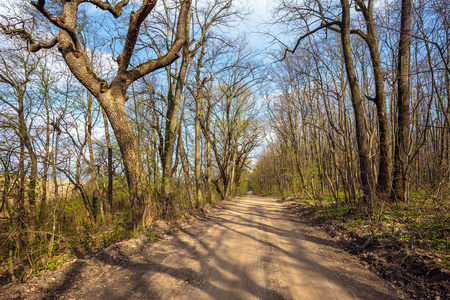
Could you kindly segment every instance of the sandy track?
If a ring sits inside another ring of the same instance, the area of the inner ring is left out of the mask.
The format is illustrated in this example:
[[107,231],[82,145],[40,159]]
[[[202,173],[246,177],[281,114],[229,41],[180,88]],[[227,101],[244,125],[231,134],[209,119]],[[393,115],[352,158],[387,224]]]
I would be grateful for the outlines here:
[[116,249],[112,246],[92,259],[74,264],[61,280],[55,280],[51,285],[51,292],[47,292],[44,298],[84,299],[284,299],[399,299],[395,291],[387,287],[386,283],[368,271],[351,256],[337,248],[333,243],[317,234],[310,228],[293,220],[277,199],[248,195],[229,202],[226,207],[195,228],[180,231],[157,243],[150,245],[135,245],[137,250],[128,252]]
[[[162,291],[161,298],[166,299],[397,299],[395,292],[387,288],[382,280],[369,272],[349,255],[334,247],[331,242],[311,235],[289,217],[276,199],[253,196],[247,196],[231,203],[222,211],[210,219],[203,229],[193,233],[185,232],[191,239],[179,255],[183,258],[177,262],[176,256],[166,260],[167,265],[174,269],[179,262],[192,271],[193,277],[171,291]],[[159,278],[162,285],[165,278]]]

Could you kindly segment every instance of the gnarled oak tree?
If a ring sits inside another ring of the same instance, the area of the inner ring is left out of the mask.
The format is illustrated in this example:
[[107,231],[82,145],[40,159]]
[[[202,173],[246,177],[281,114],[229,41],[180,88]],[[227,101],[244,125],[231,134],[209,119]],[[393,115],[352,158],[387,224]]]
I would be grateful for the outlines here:
[[180,56],[179,52],[187,41],[186,25],[188,21],[191,1],[187,0],[181,1],[176,32],[176,37],[166,54],[155,59],[148,60],[136,66],[132,66],[130,62],[134,53],[136,43],[143,22],[154,8],[158,0],[144,0],[138,10],[131,12],[128,24],[128,29],[123,46],[122,52],[116,57],[117,71],[111,82],[101,79],[90,67],[88,51],[83,48],[76,30],[80,4],[89,3],[100,9],[108,12],[115,18],[119,18],[122,14],[122,10],[131,0],[122,0],[114,6],[107,1],[95,0],[61,0],[58,9],[61,15],[55,16],[46,6],[45,0],[40,0],[30,2],[46,19],[59,29],[58,34],[49,41],[36,43],[28,33],[22,35],[31,41],[31,51],[38,51],[44,48],[50,48],[57,46],[70,70],[80,83],[85,86],[100,103],[106,113],[117,138],[124,164],[132,208],[132,222],[134,226],[145,220],[144,212],[150,212],[149,207],[150,202],[147,183],[144,175],[144,171],[140,156],[138,143],[126,111],[125,104],[128,98],[127,89],[133,82],[147,74],[170,64]]

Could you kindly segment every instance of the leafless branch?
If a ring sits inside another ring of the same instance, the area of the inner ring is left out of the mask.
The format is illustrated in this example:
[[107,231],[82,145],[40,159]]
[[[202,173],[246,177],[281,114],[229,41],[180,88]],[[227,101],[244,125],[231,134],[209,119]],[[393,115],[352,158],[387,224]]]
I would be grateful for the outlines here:
[[282,59],[280,60],[284,60],[286,57],[288,52],[293,53],[295,52],[300,44],[301,41],[311,35],[323,29],[337,29],[331,26],[340,25],[340,23],[339,21],[335,21],[333,22],[325,23],[314,29],[301,36],[297,41],[296,44],[292,50],[288,48],[286,48]]
[[[187,39],[186,20],[188,18],[191,2],[191,0],[184,0],[181,6],[177,27],[176,38],[172,46],[165,55],[156,59],[150,60],[144,63],[139,65],[132,69],[127,72],[128,79],[132,82],[151,72],[164,67],[171,63],[180,57],[179,51],[181,50]],[[126,53],[126,47],[121,55],[126,54],[124,57],[125,61],[128,55],[131,55],[131,53]],[[118,59],[119,65],[123,68],[125,63]],[[119,72],[121,70],[119,66]]]
[[110,3],[106,1],[96,0],[87,0],[83,1],[86,2],[90,3],[103,10],[105,10],[109,12],[116,18],[118,18],[122,13],[122,8],[128,4],[130,0],[124,0],[120,2],[113,7]]

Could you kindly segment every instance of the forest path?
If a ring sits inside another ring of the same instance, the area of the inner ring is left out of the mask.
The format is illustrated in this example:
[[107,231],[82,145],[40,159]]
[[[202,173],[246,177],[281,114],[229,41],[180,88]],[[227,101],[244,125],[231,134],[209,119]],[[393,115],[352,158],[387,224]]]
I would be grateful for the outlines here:
[[287,299],[399,299],[395,291],[391,289],[380,279],[364,268],[355,258],[339,249],[336,245],[311,228],[294,220],[277,198],[263,197],[249,195],[228,201],[225,207],[193,228],[176,232],[156,243],[144,245],[127,244],[126,248],[113,245],[93,258],[73,264],[61,280],[55,280],[52,293],[44,298],[84,299]]

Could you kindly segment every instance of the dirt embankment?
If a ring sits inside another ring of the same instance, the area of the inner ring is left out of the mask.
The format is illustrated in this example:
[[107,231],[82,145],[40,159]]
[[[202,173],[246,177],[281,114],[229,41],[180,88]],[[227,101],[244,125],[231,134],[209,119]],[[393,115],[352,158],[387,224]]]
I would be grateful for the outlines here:
[[352,256],[344,251],[324,233],[294,219],[277,199],[250,195],[227,202],[225,206],[194,226],[169,232],[157,242],[145,236],[113,245],[89,259],[76,261],[66,268],[18,286],[9,285],[0,289],[0,299],[24,298],[29,299],[223,299],[399,299],[404,297],[383,280],[371,273]]

